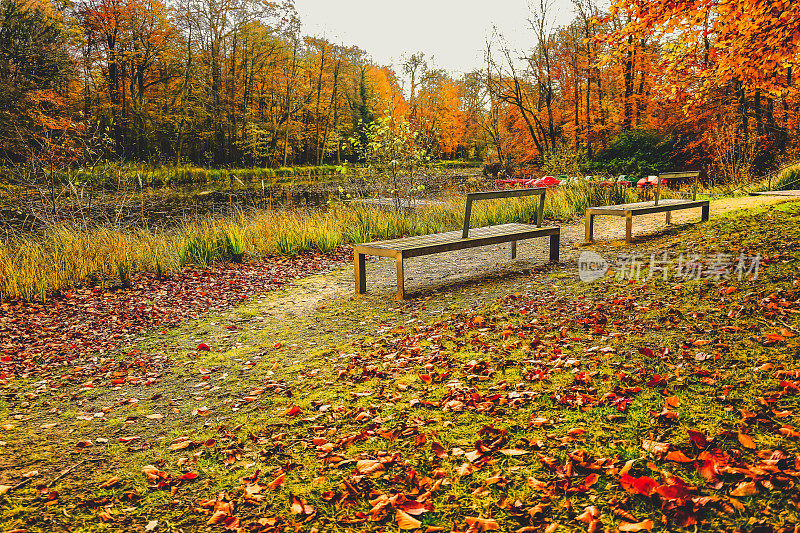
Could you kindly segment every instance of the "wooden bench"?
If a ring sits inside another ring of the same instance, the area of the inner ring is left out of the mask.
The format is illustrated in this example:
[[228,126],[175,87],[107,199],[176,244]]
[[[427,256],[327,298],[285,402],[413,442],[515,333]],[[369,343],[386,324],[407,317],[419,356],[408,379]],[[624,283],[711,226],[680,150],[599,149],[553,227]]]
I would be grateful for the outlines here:
[[[549,260],[557,263],[559,255],[560,227],[541,227],[546,188],[532,188],[501,191],[467,193],[464,225],[462,230],[361,244],[354,247],[355,279],[356,294],[366,293],[365,256],[370,255],[396,258],[397,269],[397,300],[405,300],[403,259],[414,257],[478,247],[507,242],[511,242],[511,258],[516,259],[517,241],[541,237],[550,237],[549,252]],[[477,200],[526,196],[539,195],[540,199],[536,216],[536,225],[514,223],[470,229],[470,223],[472,203]]]
[[[586,210],[585,227],[585,240],[587,244],[593,242],[594,217],[600,215],[607,215],[625,217],[626,221],[626,243],[630,244],[632,240],[632,220],[633,216],[662,212],[666,212],[666,224],[671,224],[671,211],[697,208],[701,208],[701,220],[706,222],[709,218],[709,200],[696,200],[697,180],[700,172],[675,173],[665,173],[660,175],[656,187],[654,201],[642,202],[609,206],[591,207]],[[660,199],[661,181],[677,178],[694,178],[695,182],[692,199]]]

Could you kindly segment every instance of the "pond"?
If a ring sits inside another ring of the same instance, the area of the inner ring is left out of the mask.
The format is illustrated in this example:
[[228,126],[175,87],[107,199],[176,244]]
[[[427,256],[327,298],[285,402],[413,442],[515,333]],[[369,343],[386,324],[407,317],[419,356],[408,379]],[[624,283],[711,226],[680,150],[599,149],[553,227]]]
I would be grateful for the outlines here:
[[[338,180],[312,181],[266,185],[261,182],[204,183],[162,187],[131,188],[122,190],[82,191],[66,188],[58,193],[55,214],[48,190],[40,193],[34,190],[18,195],[0,194],[0,219],[6,231],[34,231],[54,221],[62,221],[130,227],[145,226],[151,229],[166,228],[190,220],[208,216],[224,216],[246,209],[300,209],[313,208],[324,209],[332,201],[390,196],[386,183],[373,177],[361,177]],[[479,170],[467,169],[456,172],[399,178],[401,188],[413,187],[415,196],[432,200],[474,189],[483,185]]]

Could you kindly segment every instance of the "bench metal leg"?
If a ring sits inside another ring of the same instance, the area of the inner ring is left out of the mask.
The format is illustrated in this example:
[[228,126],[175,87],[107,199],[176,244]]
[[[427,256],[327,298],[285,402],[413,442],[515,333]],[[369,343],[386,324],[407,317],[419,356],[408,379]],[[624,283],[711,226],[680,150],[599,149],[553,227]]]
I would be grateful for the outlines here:
[[365,254],[359,253],[356,251],[354,254],[354,268],[355,282],[356,294],[364,294],[366,291],[365,266]]
[[632,213],[627,211],[626,216],[626,243],[629,244],[632,242]]
[[671,223],[671,211],[666,211],[666,225],[670,225]]
[[512,260],[516,259],[517,255],[517,241],[512,241],[511,244],[511,258]]
[[710,205],[706,205],[701,207],[702,212],[701,213],[701,220],[704,222],[709,220],[710,210]]
[[396,257],[397,283],[397,300],[401,301],[405,299],[404,282],[403,261],[403,257],[402,253],[398,253]]
[[549,258],[550,262],[559,262],[560,242],[560,233],[557,233],[550,236],[549,254]]
[[595,215],[586,213],[585,222],[585,243],[593,243],[593,233],[594,219]]

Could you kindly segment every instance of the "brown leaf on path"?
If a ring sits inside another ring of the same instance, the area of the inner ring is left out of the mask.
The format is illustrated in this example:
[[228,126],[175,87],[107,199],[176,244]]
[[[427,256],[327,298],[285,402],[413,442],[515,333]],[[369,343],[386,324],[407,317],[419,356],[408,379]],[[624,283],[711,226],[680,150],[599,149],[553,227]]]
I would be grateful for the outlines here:
[[422,522],[412,517],[407,513],[403,511],[398,509],[396,513],[395,519],[397,523],[399,529],[407,530],[420,528]]
[[474,517],[465,517],[465,520],[470,527],[468,532],[480,532],[491,531],[500,529],[499,525],[497,521],[493,519],[486,519]]
[[622,522],[619,527],[619,530],[623,532],[638,532],[644,530],[650,531],[654,526],[654,522],[648,519],[637,523]]

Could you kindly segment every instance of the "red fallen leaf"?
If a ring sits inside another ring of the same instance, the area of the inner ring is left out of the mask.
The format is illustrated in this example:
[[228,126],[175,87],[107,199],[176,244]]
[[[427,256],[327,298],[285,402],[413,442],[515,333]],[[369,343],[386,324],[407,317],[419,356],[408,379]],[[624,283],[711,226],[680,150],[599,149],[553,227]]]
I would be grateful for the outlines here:
[[188,472],[178,477],[179,480],[193,480],[197,478],[199,474],[192,472]]
[[281,342],[277,342],[273,344],[273,348],[275,349],[279,349],[282,345],[282,343]]
[[665,460],[670,461],[685,463],[691,462],[694,460],[686,456],[681,450],[675,450],[668,453],[664,458]]
[[283,414],[283,416],[295,416],[301,413],[301,408],[295,405],[287,409]]
[[686,500],[691,496],[691,492],[696,488],[688,484],[680,478],[670,474],[667,484],[660,485],[656,488],[656,492],[662,499],[670,501]]
[[654,526],[654,522],[648,519],[637,523],[622,522],[619,526],[619,530],[623,532],[638,532],[644,530],[650,531]]
[[736,291],[736,287],[732,286],[729,286],[725,291],[726,294],[730,294]]
[[583,487],[587,489],[597,483],[599,476],[597,473],[592,473],[587,476],[582,486]]
[[570,436],[575,437],[586,433],[586,430],[582,428],[574,427],[576,428],[572,428],[566,433]]
[[470,527],[470,531],[479,532],[491,531],[500,529],[497,521],[493,519],[485,519],[474,517],[465,517],[465,520]]
[[699,448],[705,448],[708,446],[709,442],[707,438],[703,432],[696,430],[688,429],[687,432],[691,441]]
[[273,481],[268,484],[268,488],[273,491],[279,488],[284,482],[285,477],[285,473],[281,473],[280,475],[276,477]]
[[232,531],[236,531],[240,529],[240,521],[238,517],[232,516],[228,516],[224,521],[226,529]]
[[651,496],[659,485],[654,479],[646,476],[638,477],[634,477],[627,474],[623,474],[620,479],[621,485],[629,492],[633,494],[638,494],[646,496]]
[[652,349],[644,347],[641,347],[638,349],[641,354],[646,356],[649,357],[654,357],[654,353]]
[[205,343],[200,343],[197,348],[198,351],[210,351],[210,346]]
[[121,443],[128,443],[138,439],[140,438],[137,436],[129,436],[127,437],[121,437],[117,440]]
[[397,509],[395,519],[397,523],[399,529],[403,530],[416,529],[421,526],[421,521],[418,520],[412,517],[404,511]]
[[424,503],[419,502],[415,500],[410,500],[406,499],[403,503],[399,505],[399,508],[408,514],[418,516],[427,512],[432,512],[434,509],[433,503],[430,500]]
[[432,379],[431,375],[427,374],[418,374],[419,379],[423,381],[423,382],[427,384],[431,384],[432,383]]

